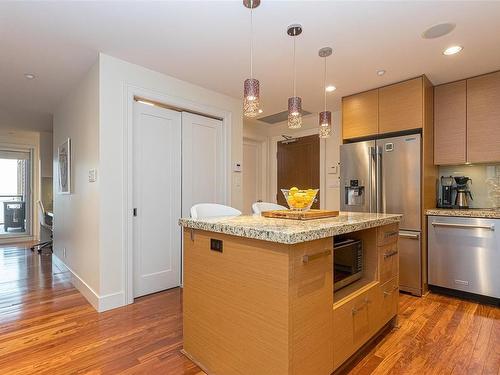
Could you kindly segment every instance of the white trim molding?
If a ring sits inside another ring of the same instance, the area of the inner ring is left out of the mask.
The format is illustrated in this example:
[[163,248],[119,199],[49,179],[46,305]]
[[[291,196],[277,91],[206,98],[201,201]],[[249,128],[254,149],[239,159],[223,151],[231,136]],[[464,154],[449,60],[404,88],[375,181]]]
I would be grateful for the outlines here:
[[75,272],[66,264],[59,258],[58,258],[55,253],[52,255],[55,263],[59,263],[70,272],[71,276],[71,282],[76,289],[81,293],[94,308],[97,312],[101,312],[120,307],[124,305],[124,293],[120,292],[109,294],[101,296],[97,293]]

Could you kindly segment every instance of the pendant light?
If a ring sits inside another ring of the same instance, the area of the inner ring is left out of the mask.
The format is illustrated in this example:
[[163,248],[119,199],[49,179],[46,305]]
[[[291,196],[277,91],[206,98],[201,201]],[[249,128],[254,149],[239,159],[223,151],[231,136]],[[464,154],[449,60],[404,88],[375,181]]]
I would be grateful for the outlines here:
[[293,96],[288,99],[288,128],[292,129],[296,129],[302,127],[302,99],[296,95],[296,37],[302,33],[302,26],[298,24],[294,24],[287,27],[287,34],[293,38]]
[[319,56],[324,59],[324,82],[323,86],[324,100],[324,111],[319,113],[319,138],[326,138],[330,137],[332,129],[332,115],[330,111],[327,111],[327,93],[326,89],[327,69],[327,57],[332,54],[332,49],[329,47],[324,47],[319,50]]
[[258,80],[253,77],[253,9],[260,5],[260,0],[243,0],[243,4],[246,8],[250,9],[250,77],[244,81],[244,89],[243,110],[244,116],[251,118],[255,117],[259,114],[260,98],[260,85]]

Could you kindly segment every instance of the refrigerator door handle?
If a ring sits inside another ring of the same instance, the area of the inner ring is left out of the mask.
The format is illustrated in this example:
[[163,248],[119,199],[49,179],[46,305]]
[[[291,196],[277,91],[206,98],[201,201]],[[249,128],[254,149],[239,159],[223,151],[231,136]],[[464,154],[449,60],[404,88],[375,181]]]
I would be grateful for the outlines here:
[[376,208],[376,203],[377,199],[375,193],[375,182],[374,184],[376,166],[375,165],[375,147],[371,145],[368,149],[369,158],[370,160],[368,164],[368,187],[369,197],[368,197],[370,208],[370,213],[375,212]]
[[375,148],[376,160],[376,212],[381,214],[382,210],[382,199],[383,195],[382,190],[382,150],[380,146],[376,146]]

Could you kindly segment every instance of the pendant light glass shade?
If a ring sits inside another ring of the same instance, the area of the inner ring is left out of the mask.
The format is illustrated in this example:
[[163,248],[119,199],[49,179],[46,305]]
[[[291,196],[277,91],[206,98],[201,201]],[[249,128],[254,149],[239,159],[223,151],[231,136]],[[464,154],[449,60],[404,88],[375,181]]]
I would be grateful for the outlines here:
[[288,99],[288,127],[291,129],[296,129],[302,127],[302,102],[300,97],[295,96]]
[[322,138],[328,138],[331,134],[331,123],[332,115],[330,111],[324,111],[319,113],[319,137]]
[[243,3],[245,7],[250,9],[250,77],[244,81],[243,113],[245,117],[252,118],[256,118],[259,114],[260,102],[260,84],[258,80],[253,77],[253,9],[260,5],[260,0],[244,0]]
[[252,78],[244,80],[244,92],[243,111],[245,116],[251,118],[257,117],[259,113],[260,101],[260,91],[259,80]]
[[287,27],[287,34],[293,38],[293,96],[288,99],[288,129],[296,129],[301,128],[302,124],[302,102],[301,97],[296,95],[296,37],[302,33],[302,26],[298,24],[294,24]]
[[331,112],[326,110],[327,105],[326,104],[326,85],[327,69],[326,58],[332,54],[332,49],[329,47],[325,47],[319,50],[319,56],[324,58],[324,84],[323,88],[324,98],[324,111],[319,113],[319,128],[318,132],[319,134],[319,138],[326,138],[330,137],[332,130],[332,116]]

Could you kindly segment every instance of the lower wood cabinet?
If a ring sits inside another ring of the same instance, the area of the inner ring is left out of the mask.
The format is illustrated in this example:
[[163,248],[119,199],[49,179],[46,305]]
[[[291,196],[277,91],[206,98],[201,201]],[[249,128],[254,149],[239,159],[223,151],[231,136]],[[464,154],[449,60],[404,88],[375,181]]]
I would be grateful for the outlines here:
[[384,283],[393,278],[398,274],[399,263],[398,250],[398,246],[397,242],[395,243],[379,247],[379,277],[380,283]]
[[377,313],[378,305],[378,282],[373,284],[353,298],[334,307],[334,321],[333,325],[334,331],[334,369],[338,368],[344,362],[363,345],[367,342],[372,335],[376,332],[380,320]]
[[379,320],[379,327],[383,326],[389,322],[398,312],[399,294],[399,287],[398,280],[397,276],[383,284],[379,285],[378,296],[378,301],[380,310],[377,315]]

